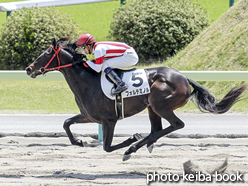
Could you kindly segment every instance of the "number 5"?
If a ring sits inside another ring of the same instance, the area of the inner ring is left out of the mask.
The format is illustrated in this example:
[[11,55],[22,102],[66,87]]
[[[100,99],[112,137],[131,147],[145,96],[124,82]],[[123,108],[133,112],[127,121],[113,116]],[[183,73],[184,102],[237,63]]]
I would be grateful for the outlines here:
[[143,83],[143,79],[140,77],[138,77],[136,76],[142,73],[133,73],[132,75],[132,79],[130,80],[134,81],[138,80],[138,83],[133,83],[132,86],[137,87],[141,86]]

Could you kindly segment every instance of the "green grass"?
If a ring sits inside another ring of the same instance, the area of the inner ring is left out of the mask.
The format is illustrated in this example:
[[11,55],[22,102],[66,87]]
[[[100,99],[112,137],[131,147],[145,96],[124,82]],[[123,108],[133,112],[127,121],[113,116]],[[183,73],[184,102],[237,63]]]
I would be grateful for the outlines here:
[[247,61],[248,57],[248,50],[247,46],[248,40],[248,28],[247,26],[248,22],[247,18],[248,14],[247,7],[247,2],[241,1],[235,5],[237,5],[228,10],[222,17],[212,24],[207,28],[190,43],[186,48],[181,51],[173,58],[163,63],[179,70],[248,70],[248,65]]
[[0,81],[0,91],[1,95],[0,104],[0,112],[3,113],[50,113],[48,114],[55,113],[79,113],[79,110],[76,105],[73,94],[70,90],[66,82],[64,81],[47,81],[33,80],[35,81],[29,80],[31,81]]
[[98,3],[86,4],[67,6],[56,7],[56,9],[60,10],[60,11],[70,15],[72,17],[78,22],[81,28],[81,32],[83,33],[84,32],[91,33],[95,38],[98,41],[108,40],[106,37],[108,34],[111,18],[112,20],[113,9],[119,7],[121,2],[117,1],[113,1],[111,2],[104,2]]
[[[70,90],[66,82],[64,81],[31,80],[29,81],[0,81],[0,92],[1,96],[0,103],[0,113],[29,113],[48,114],[71,113],[76,114],[80,112],[75,102],[73,93]],[[238,82],[232,82],[231,86],[229,82],[206,82],[202,84],[218,99],[220,99],[233,87],[240,83]],[[245,101],[241,101],[237,103],[232,107],[231,112],[235,112],[248,113],[247,100]],[[201,113],[190,100],[184,107],[177,109],[177,111],[182,112],[194,112]],[[246,92],[246,98],[248,95]],[[46,75],[49,76],[49,73]],[[220,87],[222,88],[215,88]]]
[[[207,11],[209,14],[209,18],[211,22],[213,22],[215,21],[229,9],[229,0],[193,0],[193,2],[194,2],[198,1]],[[238,0],[235,0],[235,2],[238,2]]]
[[[80,31],[91,33],[95,37],[97,41],[109,40],[105,37],[107,37],[112,16],[114,8],[120,7],[120,0],[114,0],[116,1],[87,4],[65,6],[55,7],[60,11],[65,14],[69,14],[73,19],[75,19],[80,26]],[[199,0],[199,3],[203,5],[209,14],[209,17],[212,22],[216,20],[224,13],[228,10],[229,6],[229,0]],[[0,27],[6,20],[6,12],[0,12]],[[17,1],[19,0],[0,0],[0,3]],[[128,2],[130,0],[127,0],[127,4]],[[192,0],[195,1],[197,0]]]
[[[241,11],[243,8],[247,10],[245,6],[239,8],[235,8],[232,12],[225,14],[219,21],[218,19],[228,8],[229,4],[229,0],[200,0],[200,3],[204,4],[210,15],[210,20],[216,20],[213,24],[195,39],[192,43],[173,58],[160,64],[156,63],[150,66],[168,65],[178,70],[248,70],[248,50],[247,46],[248,40],[247,19],[248,15],[242,15],[245,11]],[[65,81],[43,81],[32,80],[28,81],[0,81],[0,113],[78,113],[79,111],[75,103],[73,95]],[[106,40],[108,29],[111,19],[112,13],[112,9],[120,6],[119,1],[106,2],[93,4],[76,5],[64,7],[56,7],[65,13],[69,14],[77,20],[82,30],[93,34],[97,40]],[[205,87],[209,89],[212,94],[218,99],[222,98],[229,90],[241,82],[202,82]],[[231,111],[243,112],[248,113],[248,101],[246,100],[235,104]],[[193,103],[189,102],[185,107],[179,109],[179,111],[195,111],[200,112],[196,108]],[[0,24],[6,20],[6,12],[0,12]],[[10,0],[1,0],[0,3],[5,2],[10,2]],[[248,98],[248,91],[244,94]],[[143,65],[139,68],[145,68]]]
[[[186,48],[181,51],[174,57],[168,60],[163,62],[163,65],[167,65],[178,70],[206,70],[211,71],[222,70],[233,71],[231,70],[242,71],[248,71],[248,49],[247,45],[248,41],[248,19],[247,21],[248,13],[248,5],[247,1],[241,0],[237,4],[227,11],[222,17],[212,24],[206,29],[189,44]],[[246,83],[248,82],[203,82],[203,85],[209,89],[219,99],[226,94],[228,90],[239,84]],[[234,108],[238,111],[244,112],[248,113],[248,99],[246,99],[234,106]],[[244,94],[245,99],[248,98],[248,90]]]

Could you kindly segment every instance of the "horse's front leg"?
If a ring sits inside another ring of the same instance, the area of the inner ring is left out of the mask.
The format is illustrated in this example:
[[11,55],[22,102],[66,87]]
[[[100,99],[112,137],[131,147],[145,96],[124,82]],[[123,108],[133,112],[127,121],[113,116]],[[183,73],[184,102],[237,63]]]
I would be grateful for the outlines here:
[[67,134],[69,138],[72,145],[85,146],[85,144],[83,144],[82,140],[80,140],[74,137],[70,129],[70,125],[78,123],[91,123],[93,122],[81,114],[79,114],[77,115],[65,120],[63,127]]
[[119,144],[115,145],[111,145],[112,143],[114,132],[115,126],[117,121],[113,122],[107,121],[105,123],[104,121],[102,125],[103,133],[103,149],[107,152],[111,152],[115,150],[123,148],[128,146],[142,138],[143,137],[139,134],[135,134],[131,137]]

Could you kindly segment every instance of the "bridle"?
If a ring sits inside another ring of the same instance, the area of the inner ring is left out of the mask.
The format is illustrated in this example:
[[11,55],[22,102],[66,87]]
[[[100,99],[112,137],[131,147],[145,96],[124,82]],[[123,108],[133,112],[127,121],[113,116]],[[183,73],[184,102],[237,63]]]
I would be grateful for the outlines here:
[[[70,67],[71,66],[82,62],[82,61],[77,61],[66,65],[62,65],[61,67],[61,63],[58,55],[61,50],[61,47],[58,47],[57,51],[52,44],[51,46],[52,50],[53,48],[54,54],[50,60],[45,66],[46,67],[41,67],[40,70],[43,75],[44,75],[44,73],[48,71],[52,71],[56,70],[58,71],[62,68]],[[57,57],[58,62],[58,66],[53,68],[48,68],[48,67],[55,57]],[[83,63],[83,65],[86,67],[90,67],[84,62],[86,62],[86,58],[83,59]]]

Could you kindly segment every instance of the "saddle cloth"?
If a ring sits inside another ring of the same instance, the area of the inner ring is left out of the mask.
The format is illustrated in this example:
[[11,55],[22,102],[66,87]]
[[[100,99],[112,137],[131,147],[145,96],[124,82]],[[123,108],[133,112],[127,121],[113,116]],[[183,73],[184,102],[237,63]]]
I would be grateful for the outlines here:
[[[126,98],[136,96],[147,94],[151,93],[150,92],[150,88],[146,74],[145,70],[143,69],[136,69],[126,70],[114,69],[117,74],[121,77],[122,77],[122,80],[127,84],[128,88],[127,90],[122,92],[121,94],[122,98]],[[114,84],[107,78],[105,73],[102,70],[101,79],[101,86],[102,90],[107,97],[112,100],[115,100],[115,96],[112,96],[111,93],[112,88],[114,88]]]

